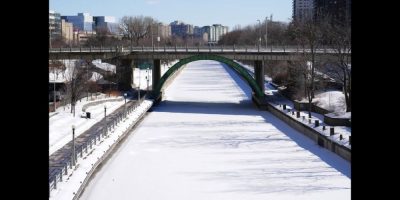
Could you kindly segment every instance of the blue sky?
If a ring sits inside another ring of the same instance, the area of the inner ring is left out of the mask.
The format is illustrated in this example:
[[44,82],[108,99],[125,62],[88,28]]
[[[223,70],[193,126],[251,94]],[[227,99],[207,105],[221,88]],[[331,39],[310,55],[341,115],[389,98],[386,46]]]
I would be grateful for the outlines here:
[[273,15],[274,21],[282,21],[289,22],[292,15],[292,0],[49,0],[49,8],[64,15],[75,15],[79,12],[87,12],[92,15],[99,16],[103,15],[108,16],[114,16],[120,18],[125,15],[132,16],[139,15],[150,16],[164,23],[169,23],[176,20],[180,20],[193,25],[202,26],[216,24],[228,25],[231,28],[236,25],[241,25],[242,27],[246,25],[258,23],[257,19],[263,20],[267,16]]

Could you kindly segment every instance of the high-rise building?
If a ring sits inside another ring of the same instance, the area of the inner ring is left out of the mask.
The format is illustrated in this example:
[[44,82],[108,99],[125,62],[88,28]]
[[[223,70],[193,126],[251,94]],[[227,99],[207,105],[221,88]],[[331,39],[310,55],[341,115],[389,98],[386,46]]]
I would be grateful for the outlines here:
[[61,18],[60,13],[58,13],[54,11],[50,10],[49,13],[49,34],[50,38],[54,38],[62,36],[61,35]]
[[72,23],[74,28],[74,30],[81,31],[93,31],[93,17],[88,13],[78,13],[78,15],[76,16],[61,16],[61,19],[65,19],[68,22]]
[[101,29],[105,29],[112,34],[117,34],[119,31],[118,27],[118,23],[116,21],[115,17],[111,16],[94,16],[93,19],[93,29],[96,30]]
[[171,28],[171,31],[172,35],[183,37],[194,34],[193,33],[193,25],[187,24],[181,21],[175,21],[170,24]]
[[171,37],[171,26],[167,24],[163,24],[161,22],[158,26],[159,36],[162,38],[166,38]]
[[208,43],[214,43],[216,42],[215,37],[215,27],[213,26],[204,26],[202,27],[203,31],[203,32],[207,33],[208,39]]
[[298,21],[303,22],[306,20],[312,20],[314,15],[314,0],[293,0],[293,16],[292,16],[294,21]]
[[61,21],[61,34],[62,36],[69,45],[73,40],[73,24],[65,21],[63,18]]
[[224,35],[228,33],[229,31],[229,30],[228,26],[223,26],[223,31],[222,35]]
[[322,19],[327,17],[335,23],[351,23],[351,0],[315,0],[314,7],[314,16],[316,21],[318,21]]

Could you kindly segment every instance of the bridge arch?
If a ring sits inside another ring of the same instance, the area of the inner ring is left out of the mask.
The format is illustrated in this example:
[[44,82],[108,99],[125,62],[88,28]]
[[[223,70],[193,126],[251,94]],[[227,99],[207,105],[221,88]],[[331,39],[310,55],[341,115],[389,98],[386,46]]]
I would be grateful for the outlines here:
[[236,71],[239,75],[245,79],[249,86],[250,86],[257,97],[262,97],[265,95],[263,91],[258,85],[256,81],[248,72],[244,67],[230,59],[221,56],[209,54],[205,54],[207,55],[196,55],[181,59],[180,61],[173,65],[170,69],[165,72],[163,76],[162,76],[153,90],[153,94],[155,97],[159,97],[160,93],[163,88],[164,84],[168,79],[173,74],[184,65],[194,61],[203,60],[212,60],[217,61],[223,63],[227,65]]

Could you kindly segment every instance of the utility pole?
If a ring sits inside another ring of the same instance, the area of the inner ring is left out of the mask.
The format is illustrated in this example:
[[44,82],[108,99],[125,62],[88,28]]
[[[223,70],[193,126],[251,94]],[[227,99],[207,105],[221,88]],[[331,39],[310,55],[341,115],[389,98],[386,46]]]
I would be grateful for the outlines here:
[[159,34],[159,27],[161,24],[162,23],[158,23],[157,28],[157,45],[158,43],[157,48],[159,48],[160,37]]
[[86,65],[87,64],[86,68],[87,70],[86,69],[87,75],[87,101],[88,101],[89,87],[89,76],[88,71],[89,65],[87,61]]
[[72,125],[72,146],[73,144],[72,151],[72,163],[74,167],[76,164],[76,159],[75,144],[75,127],[76,126]]
[[153,23],[152,21],[150,26],[151,32],[151,42],[152,48],[154,46],[153,41]]
[[138,91],[138,101],[140,101],[140,90],[141,76],[141,70],[139,66],[139,78]]
[[261,47],[261,23],[259,19],[256,20],[259,22],[259,47]]
[[265,37],[265,46],[267,50],[267,31],[268,17],[266,17],[265,20],[265,26],[266,30]]

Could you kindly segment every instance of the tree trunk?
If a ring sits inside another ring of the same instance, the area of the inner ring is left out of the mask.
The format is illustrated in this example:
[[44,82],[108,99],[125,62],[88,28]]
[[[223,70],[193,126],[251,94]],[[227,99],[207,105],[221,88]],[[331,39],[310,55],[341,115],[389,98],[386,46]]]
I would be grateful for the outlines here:
[[314,51],[314,47],[313,45],[309,46],[311,47],[311,92],[310,90],[311,94],[311,98],[315,98],[314,93],[315,88],[313,87],[315,87],[314,84],[314,68],[315,58]]
[[136,46],[139,46],[139,38],[136,38]]

